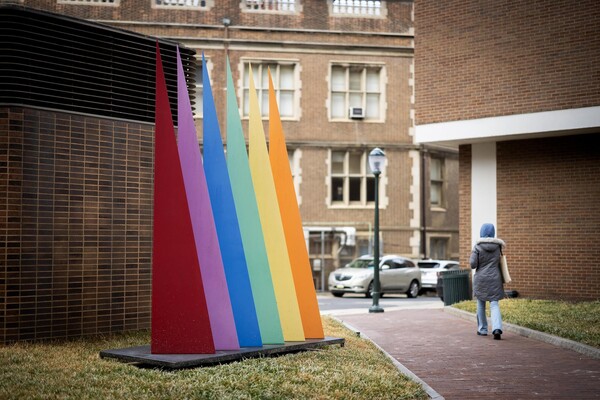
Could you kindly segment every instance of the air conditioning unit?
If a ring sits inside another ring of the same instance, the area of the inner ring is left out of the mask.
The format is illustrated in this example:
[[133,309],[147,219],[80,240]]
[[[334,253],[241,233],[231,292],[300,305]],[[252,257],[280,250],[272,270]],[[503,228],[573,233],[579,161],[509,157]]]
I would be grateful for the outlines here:
[[349,110],[349,118],[354,119],[362,119],[365,117],[364,110],[362,107],[350,107]]

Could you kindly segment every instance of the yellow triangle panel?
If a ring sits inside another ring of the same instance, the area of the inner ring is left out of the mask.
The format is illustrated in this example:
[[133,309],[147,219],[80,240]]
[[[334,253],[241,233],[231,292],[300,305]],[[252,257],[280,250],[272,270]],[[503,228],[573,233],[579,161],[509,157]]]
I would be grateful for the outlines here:
[[282,222],[270,164],[252,71],[250,67],[250,91],[249,128],[249,161],[265,242],[267,253],[283,334],[285,341],[304,341],[305,337],[296,294]]

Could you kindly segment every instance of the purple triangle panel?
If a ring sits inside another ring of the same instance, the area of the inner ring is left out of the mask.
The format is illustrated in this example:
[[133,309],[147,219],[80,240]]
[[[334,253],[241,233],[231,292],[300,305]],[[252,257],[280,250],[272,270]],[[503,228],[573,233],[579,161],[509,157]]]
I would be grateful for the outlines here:
[[179,51],[177,51],[178,82],[178,148],[194,235],[212,331],[216,350],[239,350],[239,344],[222,258],[205,175],[184,73]]

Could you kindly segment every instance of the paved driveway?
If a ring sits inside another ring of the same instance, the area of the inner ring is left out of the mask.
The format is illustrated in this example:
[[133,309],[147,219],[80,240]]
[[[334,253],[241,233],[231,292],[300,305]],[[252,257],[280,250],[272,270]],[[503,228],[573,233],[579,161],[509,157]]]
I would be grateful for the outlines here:
[[[319,292],[317,296],[320,310],[322,315],[342,315],[368,313],[368,309],[372,304],[373,300],[365,297],[364,295],[350,295],[346,294],[340,298],[334,297],[328,292]],[[419,296],[416,298],[407,298],[406,295],[386,295],[379,301],[379,305],[388,311],[403,309],[439,309],[443,308],[444,304],[438,297],[433,294]]]

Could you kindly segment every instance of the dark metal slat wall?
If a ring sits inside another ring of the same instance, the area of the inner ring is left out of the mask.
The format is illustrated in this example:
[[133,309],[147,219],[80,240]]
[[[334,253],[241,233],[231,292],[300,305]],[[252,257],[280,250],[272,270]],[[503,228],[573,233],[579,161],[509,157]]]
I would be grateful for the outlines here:
[[[26,105],[154,123],[155,69],[155,39],[125,31],[63,16],[32,10],[17,6],[0,6],[0,103]],[[177,121],[176,43],[159,40],[174,121]],[[180,48],[188,86],[194,88],[194,50]]]

